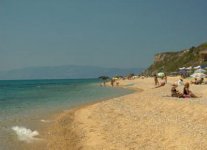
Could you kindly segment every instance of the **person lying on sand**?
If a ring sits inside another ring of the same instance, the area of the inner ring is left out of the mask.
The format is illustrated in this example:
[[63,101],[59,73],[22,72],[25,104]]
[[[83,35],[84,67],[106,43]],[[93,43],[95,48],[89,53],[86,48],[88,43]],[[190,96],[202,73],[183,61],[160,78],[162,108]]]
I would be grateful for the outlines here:
[[196,84],[197,82],[197,78],[194,78],[194,81],[190,81],[191,84]]
[[197,82],[197,84],[201,84],[204,83],[204,78],[200,78]]
[[178,86],[177,84],[173,84],[171,90],[171,96],[173,97],[184,98],[183,94],[181,93],[176,89]]
[[191,84],[196,84],[196,85],[204,83],[204,78],[200,78],[199,81],[196,77],[195,80],[196,81],[191,81]]
[[187,83],[185,83],[183,91],[183,96],[186,98],[197,98],[199,97],[194,94],[189,90],[190,85],[187,81]]
[[158,88],[164,86],[165,86],[165,81],[164,81],[160,82],[161,83],[157,86],[153,88]]

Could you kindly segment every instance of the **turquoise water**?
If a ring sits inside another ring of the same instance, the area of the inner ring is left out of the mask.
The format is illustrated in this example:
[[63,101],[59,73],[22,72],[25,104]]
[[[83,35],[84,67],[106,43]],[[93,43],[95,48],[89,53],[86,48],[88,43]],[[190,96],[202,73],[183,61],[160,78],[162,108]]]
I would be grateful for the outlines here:
[[98,85],[100,85],[100,81],[96,79],[89,79],[71,80],[22,80],[0,81],[0,140],[0,148],[6,149],[13,144],[13,142],[21,141],[24,142],[28,142],[27,139],[33,138],[36,134],[35,129],[38,133],[38,127],[47,122],[49,122],[48,117],[56,113],[75,106],[88,103],[119,96],[127,94],[133,92],[131,91],[119,88],[102,87]]

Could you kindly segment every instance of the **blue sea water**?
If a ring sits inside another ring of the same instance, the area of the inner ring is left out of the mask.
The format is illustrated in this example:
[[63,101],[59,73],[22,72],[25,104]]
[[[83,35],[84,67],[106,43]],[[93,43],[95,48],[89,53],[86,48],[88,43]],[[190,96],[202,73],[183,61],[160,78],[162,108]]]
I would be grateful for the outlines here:
[[28,138],[33,138],[36,134],[35,130],[38,130],[38,127],[45,122],[47,122],[48,117],[58,112],[60,112],[66,109],[88,103],[128,94],[132,92],[132,91],[120,88],[102,87],[100,85],[100,80],[96,79],[64,79],[60,80],[20,80],[0,81],[0,144],[0,148],[7,149],[12,145],[14,141],[20,140],[24,142],[28,142]]

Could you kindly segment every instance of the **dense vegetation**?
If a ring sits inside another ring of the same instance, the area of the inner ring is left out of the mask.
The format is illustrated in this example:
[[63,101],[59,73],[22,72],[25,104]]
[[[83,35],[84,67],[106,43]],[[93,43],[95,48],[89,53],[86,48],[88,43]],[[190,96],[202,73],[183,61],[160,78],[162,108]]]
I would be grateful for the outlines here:
[[178,68],[183,67],[195,66],[202,65],[207,65],[207,61],[204,61],[200,54],[200,52],[206,50],[207,53],[207,42],[196,47],[192,47],[189,49],[184,50],[177,52],[170,52],[160,53],[155,55],[155,60],[153,64],[143,73],[148,74],[152,74],[161,71],[163,71],[167,73],[174,72],[178,70]]

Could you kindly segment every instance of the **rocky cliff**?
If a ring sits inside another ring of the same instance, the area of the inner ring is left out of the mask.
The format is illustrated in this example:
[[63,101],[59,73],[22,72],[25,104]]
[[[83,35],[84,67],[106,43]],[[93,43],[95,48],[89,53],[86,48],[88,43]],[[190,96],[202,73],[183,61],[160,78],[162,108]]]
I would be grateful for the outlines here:
[[188,49],[183,50],[176,52],[169,52],[159,53],[154,56],[154,63],[147,69],[146,69],[144,73],[149,74],[155,73],[161,71],[168,72],[166,73],[174,72],[178,70],[178,68],[185,67],[201,65],[205,66],[206,64],[207,66],[207,42],[196,47],[192,47]]

